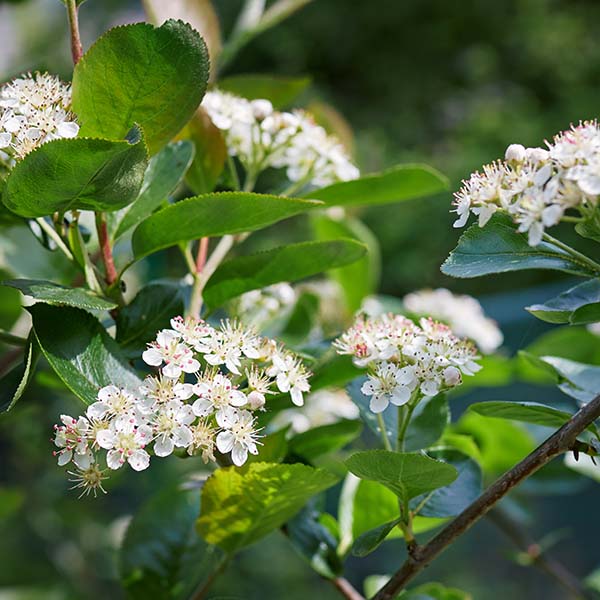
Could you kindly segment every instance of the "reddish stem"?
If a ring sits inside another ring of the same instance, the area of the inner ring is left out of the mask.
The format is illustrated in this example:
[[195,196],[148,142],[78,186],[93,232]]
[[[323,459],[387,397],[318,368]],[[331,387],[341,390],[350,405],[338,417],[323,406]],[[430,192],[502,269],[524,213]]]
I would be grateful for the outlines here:
[[198,249],[196,259],[196,272],[201,273],[204,268],[207,258],[209,243],[209,237],[202,237],[199,241]]
[[100,249],[105,269],[105,277],[106,283],[110,286],[114,284],[118,279],[118,274],[114,262],[107,225],[106,221],[102,213],[96,213],[96,222]]
[[83,55],[83,50],[79,32],[78,13],[78,8],[76,0],[67,0],[67,8],[70,31],[71,39],[71,47],[72,57],[74,65],[78,65],[77,64]]

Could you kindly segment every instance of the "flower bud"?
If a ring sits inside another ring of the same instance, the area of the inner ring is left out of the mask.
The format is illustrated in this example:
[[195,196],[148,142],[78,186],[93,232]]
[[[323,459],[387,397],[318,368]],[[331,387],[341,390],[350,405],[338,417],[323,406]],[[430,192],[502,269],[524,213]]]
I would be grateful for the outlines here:
[[265,396],[257,391],[253,391],[248,394],[247,398],[249,407],[251,410],[255,410],[262,409],[265,404]]
[[448,366],[443,372],[444,382],[447,386],[452,387],[458,385],[461,381],[461,375],[460,370],[453,366]]
[[526,152],[527,158],[535,165],[547,161],[549,157],[549,152],[542,148],[536,147],[531,148],[527,148]]
[[507,147],[505,154],[505,160],[509,162],[513,162],[520,163],[524,162],[527,156],[525,147],[520,144],[512,144]]

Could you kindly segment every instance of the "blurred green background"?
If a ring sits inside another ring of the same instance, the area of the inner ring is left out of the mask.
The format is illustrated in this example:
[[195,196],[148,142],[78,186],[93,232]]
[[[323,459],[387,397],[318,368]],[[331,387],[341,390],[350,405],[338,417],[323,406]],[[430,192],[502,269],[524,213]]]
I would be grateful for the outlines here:
[[[600,3],[593,0],[464,0],[458,3],[441,0],[315,0],[292,18],[248,44],[226,73],[270,73],[288,76],[311,75],[312,84],[302,101],[326,101],[337,108],[354,130],[357,163],[365,173],[403,162],[428,162],[449,176],[454,191],[473,169],[502,155],[509,142],[537,145],[571,123],[597,117],[600,85]],[[65,491],[64,475],[55,467],[48,438],[55,415],[80,409],[51,379],[34,387],[0,426],[0,600],[35,598],[120,598],[113,552],[128,517],[155,489],[176,481],[190,466],[179,460],[155,465],[150,473],[114,476],[108,497],[78,501]],[[525,305],[548,298],[569,283],[553,273],[530,272],[460,282],[442,276],[438,268],[458,239],[449,211],[450,193],[439,197],[370,209],[360,215],[381,240],[383,261],[381,291],[398,296],[417,288],[443,286],[477,295],[506,332],[508,349],[514,350],[531,342],[545,328],[522,310]],[[465,588],[477,599],[563,599],[566,593],[536,571],[518,566],[511,558],[513,549],[491,524],[483,521],[427,571],[426,578]],[[47,69],[69,79],[71,68],[64,9],[58,0],[28,0],[0,3],[0,82],[26,70]],[[276,534],[242,554],[218,584],[212,597],[294,599],[337,597]],[[552,549],[556,557],[581,577],[600,565],[596,542],[600,529],[595,516],[600,494],[593,484],[584,488],[570,482],[560,489],[577,495],[528,496],[527,504],[537,516],[531,523],[534,534],[565,529],[565,537]],[[80,9],[84,48],[111,25],[144,19],[139,1],[130,0],[90,0]],[[401,544],[394,541],[365,560],[351,560],[347,576],[358,585],[365,574],[389,572],[402,558]],[[214,0],[226,37],[242,4],[239,0]],[[527,394],[526,399],[547,398],[551,392],[543,388],[512,388],[511,394]],[[492,388],[472,395],[470,399],[502,399],[502,393]],[[453,411],[460,413],[468,402],[461,398]]]

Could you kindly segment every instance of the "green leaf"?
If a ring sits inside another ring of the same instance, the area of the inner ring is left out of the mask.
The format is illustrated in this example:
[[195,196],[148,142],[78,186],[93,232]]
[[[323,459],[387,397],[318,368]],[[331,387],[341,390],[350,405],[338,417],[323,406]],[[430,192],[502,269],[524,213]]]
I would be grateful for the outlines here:
[[120,139],[136,123],[142,127],[150,152],[155,153],[178,133],[192,116],[204,94],[208,79],[209,67],[206,47],[200,35],[186,23],[170,20],[158,27],[143,23],[115,27],[103,35],[84,55],[74,70],[72,108],[81,123],[81,135]]
[[555,428],[559,428],[570,419],[572,415],[566,412],[541,403],[531,402],[499,401],[489,401],[472,404],[469,409],[483,416],[506,419],[530,423],[547,427]]
[[40,302],[58,306],[63,305],[92,310],[111,310],[118,305],[111,300],[98,296],[92,291],[81,288],[72,288],[60,285],[49,281],[25,279],[3,280],[0,285],[7,286],[20,290],[24,295],[29,296]]
[[538,360],[552,368],[557,375],[560,382],[559,387],[564,393],[583,403],[587,403],[593,399],[599,394],[600,386],[600,367],[594,365],[590,365],[558,357],[548,356],[543,356]]
[[362,425],[360,421],[347,420],[343,420],[336,423],[327,425],[319,426],[294,436],[289,442],[289,449],[291,453],[308,461],[312,461],[322,455],[342,449],[359,436],[362,430]]
[[257,541],[269,533],[277,529],[294,516],[312,496],[334,485],[337,480],[336,476],[326,471],[299,464],[285,464],[253,463],[245,474],[232,467],[219,469],[206,481],[202,493],[202,511],[197,523],[198,531],[207,542],[217,545],[229,553],[234,553],[240,549]]
[[221,90],[252,100],[257,99],[266,99],[270,101],[275,109],[279,110],[288,106],[294,102],[303,91],[310,85],[311,81],[308,77],[299,78],[283,77],[259,74],[241,74],[227,77],[219,81],[218,86]]
[[476,224],[472,225],[460,238],[457,246],[442,265],[441,270],[445,275],[460,278],[471,278],[489,274],[528,269],[546,269],[557,270],[588,277],[596,275],[586,264],[557,247],[547,242],[542,242],[534,247],[529,246],[525,235],[517,232],[509,217],[496,213],[485,227],[481,228]]
[[126,232],[154,212],[182,180],[193,159],[194,153],[194,145],[188,141],[180,141],[168,145],[150,159],[144,175],[143,181],[139,195],[136,199],[119,218],[119,222],[114,235],[115,240],[119,238]]
[[318,311],[320,301],[318,296],[309,292],[304,292],[298,298],[286,323],[278,337],[287,345],[292,346],[296,346],[307,340],[318,321],[319,317]]
[[186,182],[195,194],[201,194],[208,193],[213,191],[224,168],[227,157],[227,148],[222,133],[212,122],[204,109],[200,106],[182,133],[183,137],[188,138],[193,142],[195,149],[194,159],[186,175]]
[[30,340],[25,349],[24,359],[22,363],[14,367],[0,379],[0,414],[7,412],[13,408],[16,403],[22,396],[30,382],[33,376],[37,362],[39,358],[39,348],[35,340]]
[[448,406],[447,398],[445,394],[439,394],[429,399],[421,401],[417,406],[413,414],[405,435],[404,446],[405,450],[410,452],[427,448],[435,444],[439,440],[450,421],[450,412]]
[[392,531],[403,519],[398,518],[383,524],[374,529],[368,531],[359,536],[355,541],[352,548],[352,554],[356,556],[362,557],[367,555],[374,551],[388,536]]
[[346,265],[360,259],[366,252],[365,246],[352,240],[335,240],[322,242],[304,242],[281,247],[255,254],[232,259],[222,264],[214,273],[204,290],[204,297],[209,307],[213,308],[221,305],[226,301],[248,291],[265,287],[283,281],[297,281],[336,267]]
[[258,455],[249,455],[247,460],[243,467],[239,468],[246,471],[251,463],[258,462],[279,463],[283,461],[287,454],[288,448],[287,435],[289,427],[285,427],[261,438],[261,445],[258,446]]
[[378,240],[367,226],[356,218],[347,218],[343,220],[333,219],[323,214],[313,215],[311,220],[316,239],[321,240],[328,240],[344,238],[357,240],[367,246],[367,252],[366,256],[350,265],[330,271],[330,276],[340,284],[344,294],[348,310],[353,313],[361,307],[362,302],[365,297],[375,292],[379,284],[381,265],[381,255]]
[[1,199],[9,209],[20,216],[34,218],[72,210],[114,211],[132,202],[138,195],[147,163],[146,148],[139,134],[135,132],[132,141],[114,141],[87,138],[59,139],[48,142],[31,152],[18,162],[8,177]]
[[439,583],[432,582],[421,585],[416,588],[402,592],[398,597],[398,600],[472,600],[471,595],[459,589],[446,587]]
[[112,384],[131,390],[137,389],[141,382],[135,373],[127,366],[118,346],[94,316],[83,310],[71,307],[58,307],[45,304],[37,304],[28,308],[32,316],[35,334],[43,354],[52,368],[70,390],[88,405],[96,401],[99,388]]
[[343,572],[343,565],[337,554],[337,541],[328,529],[319,521],[320,513],[309,504],[301,512],[287,523],[286,528],[287,536],[294,547],[308,562],[314,571],[324,577],[332,579]]
[[132,240],[133,251],[137,260],[154,252],[174,245],[203,237],[211,237],[257,230],[281,220],[301,213],[320,205],[316,202],[270,195],[240,192],[222,192],[202,195],[186,199],[164,208],[146,219],[135,229]]
[[427,452],[430,457],[441,460],[455,468],[458,474],[457,478],[450,484],[435,490],[429,494],[416,498],[411,503],[411,507],[414,511],[417,506],[421,506],[418,514],[425,517],[451,517],[460,513],[479,496],[482,490],[482,477],[481,468],[474,460],[462,453],[452,449],[441,449]]
[[129,524],[119,552],[119,568],[122,584],[129,598],[134,600],[152,598],[168,598],[172,600],[186,600],[190,598],[197,586],[208,579],[219,563],[222,553],[219,549],[208,545],[196,534],[194,525],[200,511],[200,490],[183,490],[174,488],[161,491],[150,498],[134,516]]
[[[347,392],[354,403],[358,406],[361,418],[371,429],[380,440],[381,438],[381,431],[379,421],[376,414],[369,409],[370,397],[363,394],[361,389],[363,384],[366,380],[366,376],[361,376],[353,380],[346,388]],[[398,429],[398,411],[392,410],[385,410],[382,414],[387,436],[389,440],[396,440]]]
[[526,308],[531,314],[544,321],[552,323],[562,323],[585,324],[600,321],[600,280],[594,279],[578,285],[541,304],[532,305]]
[[313,375],[311,379],[311,389],[314,391],[328,387],[342,387],[362,373],[362,370],[354,365],[350,356],[344,356],[334,353],[327,355],[313,367]]
[[458,474],[456,469],[450,465],[417,453],[399,453],[383,450],[369,450],[354,454],[345,461],[348,468],[353,474],[360,478],[375,481],[385,486],[396,494],[401,500],[406,501],[422,494],[450,484],[456,479]]
[[356,180],[336,183],[321,189],[312,191],[306,196],[324,201],[327,206],[335,206],[376,205],[408,200],[431,195],[446,191],[448,187],[448,179],[430,166],[415,164],[398,165],[380,173],[367,174]]
[[119,344],[128,354],[138,355],[145,348],[147,343],[153,340],[159,330],[170,327],[170,319],[175,316],[184,314],[184,300],[182,287],[177,284],[165,282],[156,282],[149,284],[140,290],[130,304],[121,309],[116,318],[117,331],[116,340]]

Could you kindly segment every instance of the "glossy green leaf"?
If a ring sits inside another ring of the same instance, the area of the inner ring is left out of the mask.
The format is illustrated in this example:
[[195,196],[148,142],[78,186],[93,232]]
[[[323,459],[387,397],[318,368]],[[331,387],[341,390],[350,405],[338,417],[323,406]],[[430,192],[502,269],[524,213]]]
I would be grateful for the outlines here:
[[320,521],[320,513],[310,504],[286,524],[286,535],[294,547],[308,562],[314,571],[326,578],[333,578],[343,572],[343,565],[337,554],[337,541],[332,534]]
[[194,525],[200,511],[200,490],[186,490],[171,488],[160,492],[150,498],[134,516],[129,524],[119,552],[119,568],[122,584],[129,599],[138,600],[150,598],[168,598],[172,600],[188,600],[198,586],[208,578],[216,568],[223,553],[216,547],[207,545],[196,533]]
[[218,84],[219,89],[251,100],[258,99],[268,99],[276,110],[284,108],[293,103],[298,97],[310,85],[310,78],[306,77],[300,78],[282,77],[260,74],[244,74],[230,76],[220,80]]
[[570,419],[572,415],[566,412],[541,403],[531,402],[499,401],[488,401],[472,404],[469,409],[481,415],[530,423],[547,427],[555,428],[559,428]]
[[204,485],[202,493],[202,511],[197,523],[198,532],[209,543],[217,545],[229,553],[234,553],[240,549],[257,541],[269,533],[277,529],[294,516],[312,496],[330,487],[336,483],[338,477],[326,471],[299,464],[287,464],[253,463],[246,473],[241,473],[234,467],[222,468],[213,473]]
[[119,238],[126,232],[154,212],[168,197],[182,180],[194,157],[194,145],[188,141],[180,141],[168,145],[151,158],[146,169],[139,195],[131,205],[119,215],[117,228],[113,236],[115,240]]
[[308,461],[312,461],[325,454],[339,450],[343,448],[359,436],[362,430],[362,425],[361,421],[343,420],[336,423],[320,426],[298,434],[289,441],[289,449],[291,453]]
[[[147,163],[146,148],[138,133],[134,132],[132,142],[82,138],[52,140],[44,144],[19,161],[10,174],[3,192],[2,201],[13,212],[24,217],[40,217],[73,209],[88,210],[113,211],[122,208],[133,201],[139,193]],[[126,137],[126,130],[121,137]]]
[[330,269],[352,263],[365,255],[366,250],[365,246],[352,240],[336,240],[321,242],[304,242],[281,247],[255,254],[232,259],[222,264],[210,279],[204,290],[204,297],[209,307],[216,307],[231,299],[251,290],[258,289],[283,281],[293,282],[309,277]]
[[362,557],[367,555],[374,551],[389,535],[396,526],[402,521],[398,518],[381,525],[360,535],[355,541],[352,548],[352,554],[356,556]]
[[541,304],[536,304],[526,308],[531,314],[544,321],[552,323],[562,323],[585,324],[600,321],[600,280],[594,279],[580,284]]
[[29,296],[40,302],[52,305],[63,305],[92,310],[111,310],[118,305],[113,301],[99,296],[92,291],[81,288],[72,288],[60,285],[49,281],[24,279],[3,280],[0,285],[7,286],[20,290],[24,295]]
[[438,394],[438,395],[420,402],[414,411],[407,429],[404,441],[404,449],[409,452],[423,449],[432,446],[439,440],[450,420],[450,414],[446,394]]
[[375,481],[385,486],[396,494],[402,501],[407,501],[412,498],[452,483],[458,476],[457,470],[452,466],[446,463],[434,460],[418,453],[399,453],[383,450],[369,450],[354,454],[345,461],[348,468],[353,474],[360,478]]
[[224,192],[202,195],[186,199],[164,208],[141,222],[135,230],[132,239],[134,255],[138,260],[154,252],[189,240],[251,231],[263,228],[276,222],[314,208],[318,202],[268,195],[240,192]]
[[51,367],[70,390],[86,404],[90,404],[96,401],[99,388],[112,384],[134,391],[141,383],[138,377],[127,365],[116,342],[112,339],[94,316],[84,310],[72,307],[60,307],[43,304],[37,304],[28,308],[32,316],[35,334],[43,354]]
[[534,247],[529,246],[526,235],[517,232],[510,219],[504,215],[493,215],[489,223],[481,229],[478,224],[472,225],[460,238],[457,246],[442,265],[441,270],[445,275],[461,278],[471,278],[489,274],[528,269],[546,269],[562,271],[577,275],[589,277],[596,275],[587,265],[563,250],[547,242],[542,242]]
[[559,388],[566,394],[574,398],[583,403],[587,403],[596,397],[600,392],[600,367],[598,366],[581,363],[558,357],[548,356],[540,357],[541,362],[550,367],[556,372],[560,383]]
[[24,355],[23,362],[13,367],[10,371],[0,378],[0,414],[7,412],[13,408],[17,401],[21,398],[33,376],[39,356],[39,348],[35,340],[30,340],[26,346]]
[[330,271],[330,276],[339,283],[343,291],[348,310],[353,313],[361,307],[362,302],[365,297],[375,292],[379,284],[381,265],[381,255],[378,240],[371,231],[359,220],[355,218],[346,218],[342,220],[333,219],[323,214],[313,215],[311,220],[316,239],[321,240],[328,240],[344,238],[357,240],[367,246],[367,254],[361,259],[347,266]]
[[335,206],[376,205],[408,200],[431,195],[446,191],[448,187],[448,182],[445,176],[427,165],[409,164],[396,166],[379,173],[367,174],[358,179],[349,181],[336,183],[318,190],[312,191],[306,196],[324,201],[327,206]]
[[195,194],[201,194],[208,193],[213,191],[224,168],[227,157],[227,148],[222,133],[212,122],[204,109],[199,107],[181,135],[193,142],[195,149],[194,159],[186,175],[186,182]]
[[414,498],[411,504],[411,509],[415,511],[419,507],[418,514],[425,517],[451,517],[460,513],[482,493],[482,475],[480,466],[470,457],[454,449],[441,449],[427,452],[429,456],[438,460],[442,460],[456,469],[458,475],[454,481],[448,485],[435,490],[423,496]]
[[116,318],[117,331],[116,340],[119,344],[128,354],[139,355],[149,342],[155,338],[158,331],[165,328],[170,328],[170,319],[184,313],[184,297],[182,287],[178,284],[166,282],[155,282],[147,285],[140,290],[130,304],[120,309]]
[[115,27],[103,35],[84,55],[74,70],[72,107],[82,126],[80,135],[119,139],[135,124],[142,126],[150,152],[155,153],[178,133],[192,116],[199,104],[205,91],[209,73],[208,54],[201,36],[186,23],[170,20],[158,27],[143,23]]

